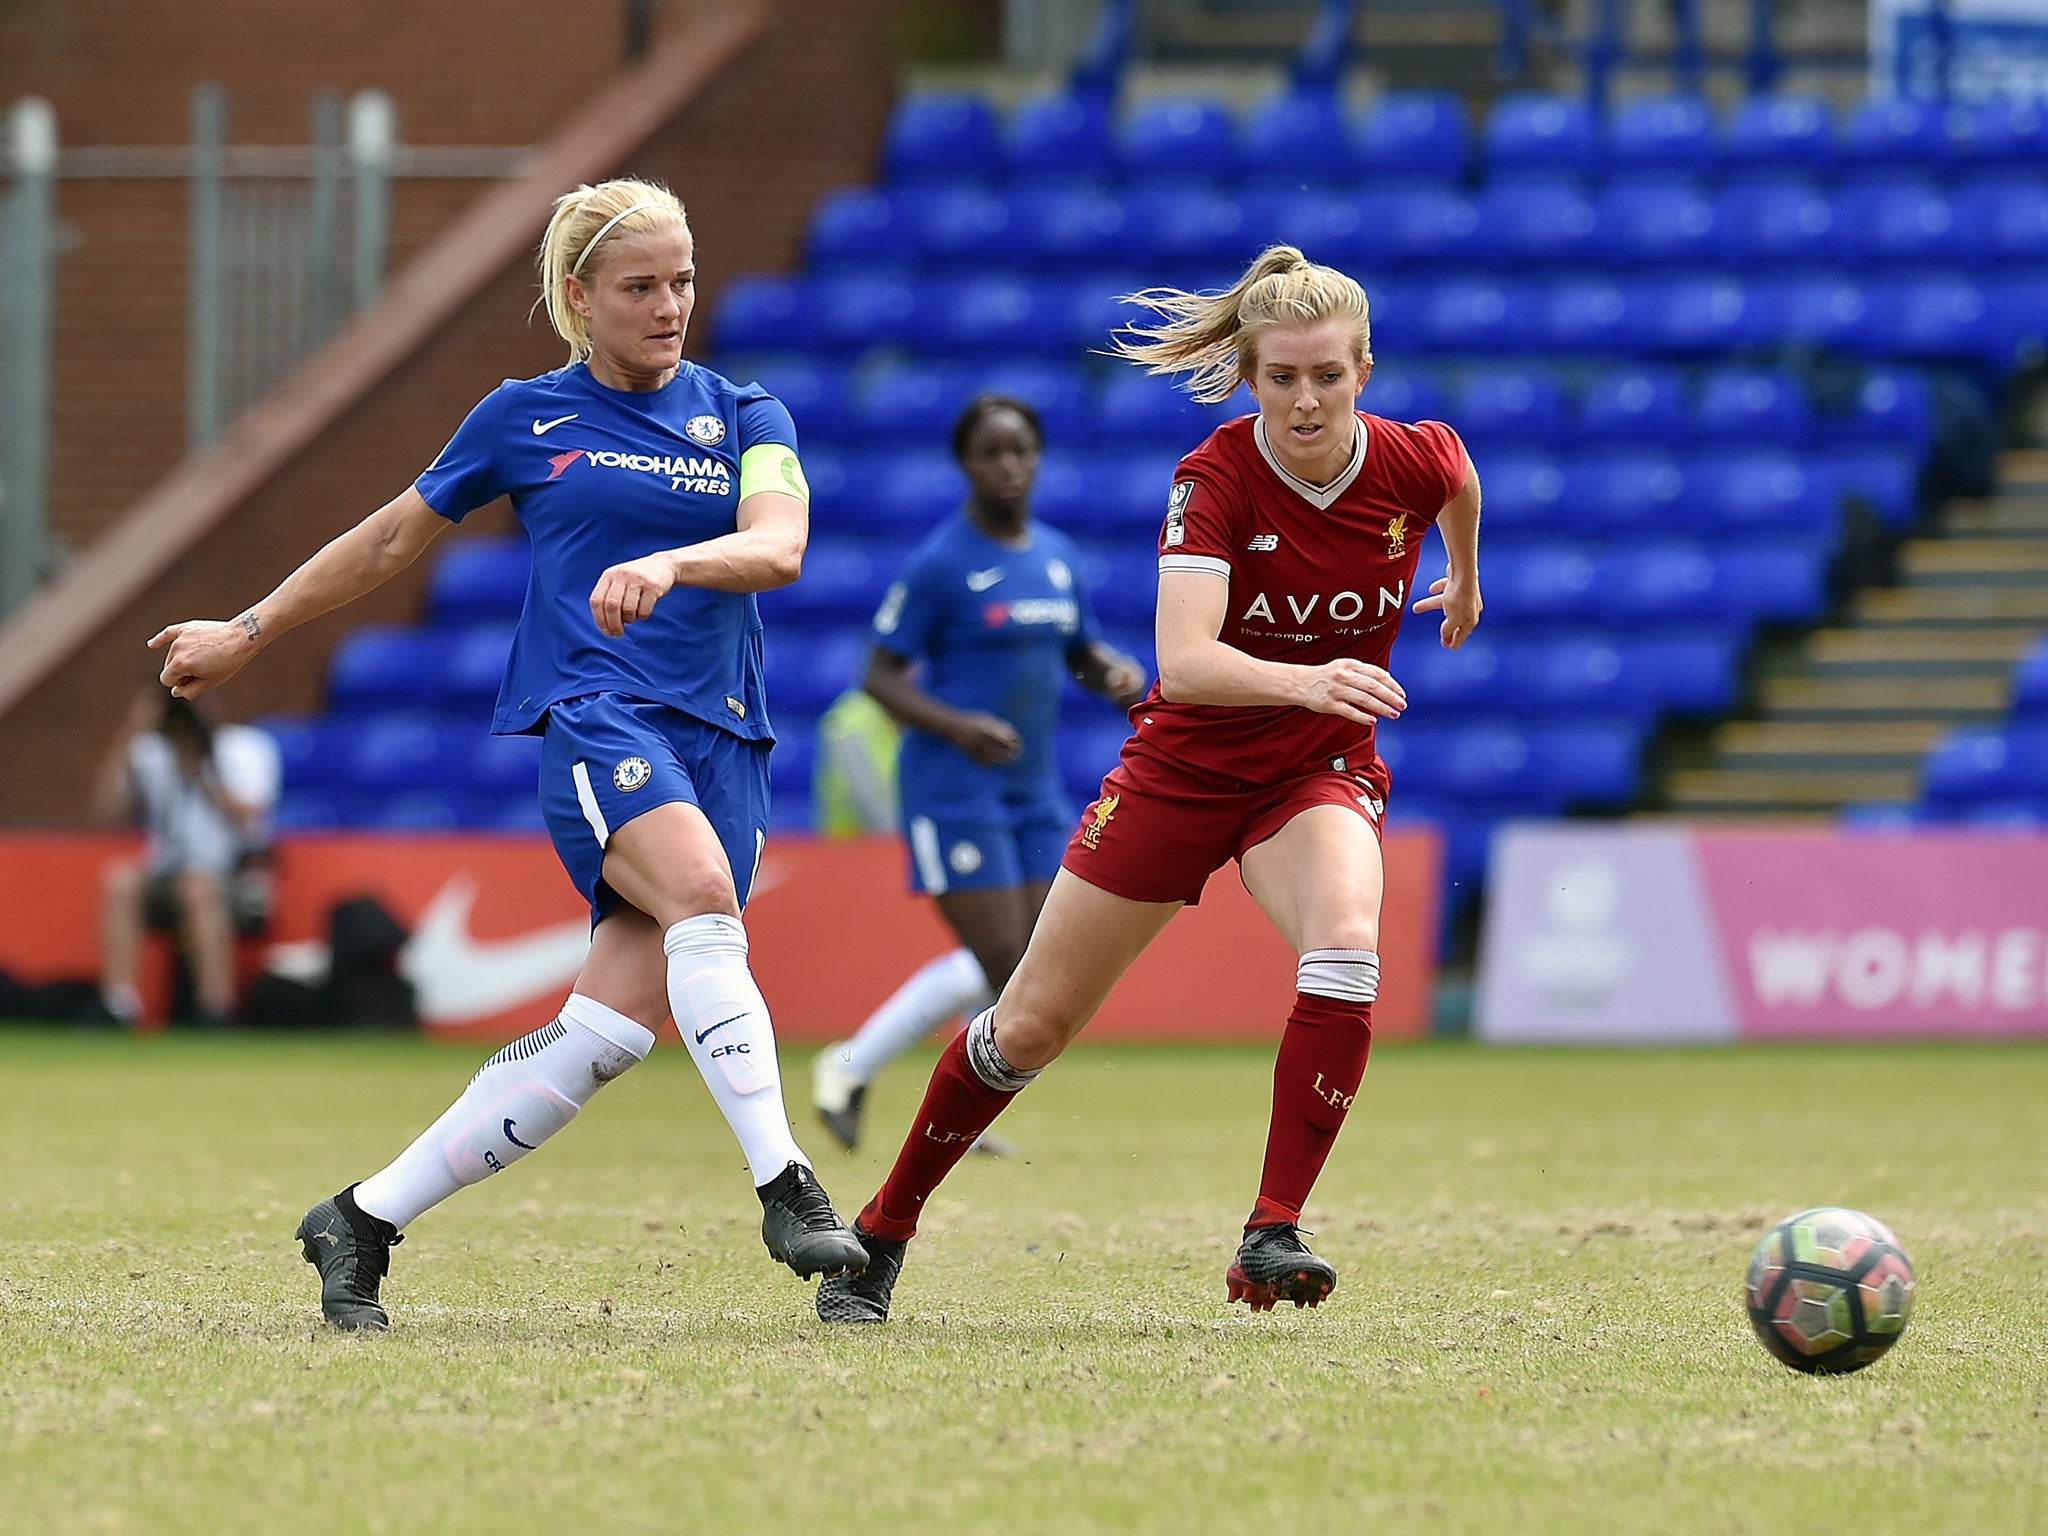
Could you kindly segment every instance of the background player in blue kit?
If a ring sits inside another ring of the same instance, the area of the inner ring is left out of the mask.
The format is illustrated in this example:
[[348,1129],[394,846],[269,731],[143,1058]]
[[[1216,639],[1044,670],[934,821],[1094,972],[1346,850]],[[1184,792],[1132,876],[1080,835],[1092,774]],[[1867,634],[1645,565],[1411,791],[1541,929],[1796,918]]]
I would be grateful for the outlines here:
[[742,912],[766,836],[771,730],[762,693],[762,625],[753,594],[796,579],[807,540],[808,496],[789,413],[757,386],[739,386],[680,358],[694,299],[694,247],[680,202],[664,188],[632,179],[576,188],[557,201],[540,253],[543,296],[552,325],[572,348],[569,366],[530,380],[509,380],[482,401],[415,485],[327,546],[237,620],[176,623],[150,642],[167,650],[162,681],[184,698],[218,687],[284,631],[363,595],[409,564],[448,524],[507,494],[533,542],[532,574],[493,721],[494,732],[542,734],[542,809],[564,867],[592,904],[592,948],[558,1019],[493,1055],[453,1106],[387,1168],[313,1207],[297,1231],[305,1258],[321,1271],[323,1313],[343,1328],[387,1327],[378,1288],[403,1227],[438,1201],[516,1160],[569,1122],[599,1087],[645,1058],[669,1013],[745,1154],[764,1207],[763,1236],[772,1255],[804,1277],[865,1263],[789,1131],[768,1011],[748,967]]
[[864,1090],[881,1068],[942,1023],[993,999],[1020,960],[1071,831],[1075,812],[1060,782],[1054,750],[1060,692],[1067,675],[1127,708],[1142,698],[1148,679],[1137,663],[1102,641],[1079,576],[1079,554],[1065,534],[1032,520],[1029,499],[1044,442],[1040,420],[1028,403],[986,394],[969,405],[955,424],[951,446],[971,486],[967,506],[925,538],[881,604],[864,687],[907,728],[899,763],[900,796],[914,887],[930,895],[964,947],[928,963],[882,1005],[851,1040],[824,1048],[813,1062],[814,1102],[826,1126],[849,1150],[857,1144]]

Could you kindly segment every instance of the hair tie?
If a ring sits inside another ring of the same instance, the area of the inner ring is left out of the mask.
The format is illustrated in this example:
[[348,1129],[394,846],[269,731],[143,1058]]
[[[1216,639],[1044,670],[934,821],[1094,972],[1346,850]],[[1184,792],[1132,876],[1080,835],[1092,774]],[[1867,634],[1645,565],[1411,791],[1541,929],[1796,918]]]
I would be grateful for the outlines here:
[[587,244],[570,270],[570,276],[579,276],[585,262],[595,248],[610,231],[624,219],[638,212],[650,210],[663,206],[657,202],[640,202],[632,205],[615,215],[599,228],[596,234]]

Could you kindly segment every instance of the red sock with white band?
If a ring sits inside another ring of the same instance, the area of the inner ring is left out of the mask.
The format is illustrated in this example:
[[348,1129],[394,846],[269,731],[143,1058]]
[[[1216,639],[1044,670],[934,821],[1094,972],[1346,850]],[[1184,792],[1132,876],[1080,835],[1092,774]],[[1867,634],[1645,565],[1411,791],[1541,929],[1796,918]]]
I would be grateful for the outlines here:
[[1366,950],[1322,949],[1305,952],[1299,961],[1296,1000],[1285,1030],[1275,1066],[1273,1106],[1259,1196],[1246,1228],[1297,1222],[1362,1083],[1371,1044],[1371,1009],[1378,987],[1378,956]]

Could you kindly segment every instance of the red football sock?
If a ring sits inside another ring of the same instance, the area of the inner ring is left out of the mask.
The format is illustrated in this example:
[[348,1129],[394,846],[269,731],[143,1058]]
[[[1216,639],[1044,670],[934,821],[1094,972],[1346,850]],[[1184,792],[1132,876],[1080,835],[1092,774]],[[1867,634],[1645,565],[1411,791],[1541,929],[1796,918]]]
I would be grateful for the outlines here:
[[1298,992],[1276,1060],[1273,1107],[1259,1197],[1246,1228],[1296,1222],[1362,1083],[1371,1042],[1371,1004]]
[[865,1232],[894,1241],[906,1241],[914,1234],[926,1200],[1013,1098],[1016,1092],[993,1089],[974,1071],[967,1056],[967,1032],[955,1036],[943,1050],[917,1114],[889,1176],[857,1220]]

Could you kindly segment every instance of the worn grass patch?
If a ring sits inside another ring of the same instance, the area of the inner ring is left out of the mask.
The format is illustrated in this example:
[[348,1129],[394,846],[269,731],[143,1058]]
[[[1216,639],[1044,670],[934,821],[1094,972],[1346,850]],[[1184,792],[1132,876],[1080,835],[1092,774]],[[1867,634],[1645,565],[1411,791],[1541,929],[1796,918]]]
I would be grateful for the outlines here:
[[[683,1053],[665,1047],[539,1155],[422,1219],[393,1258],[391,1335],[358,1339],[325,1332],[289,1233],[307,1204],[376,1166],[455,1094],[482,1052],[410,1042],[96,1039],[0,1033],[0,1529],[9,1532],[921,1530],[1220,1531],[1263,1520],[1437,1532],[2030,1532],[2048,1529],[2048,1050],[2033,1047],[1530,1053],[1447,1046],[1383,1050],[1309,1216],[1342,1281],[1321,1311],[1255,1317],[1223,1307],[1223,1271],[1257,1178],[1271,1051],[1078,1049],[1005,1118],[1024,1160],[971,1160],[937,1200],[884,1330],[830,1331],[811,1316],[808,1290],[764,1259],[743,1166]],[[1923,1279],[1914,1327],[1892,1356],[1853,1378],[1806,1380],[1769,1361],[1747,1332],[1738,1284],[1754,1236],[1786,1211],[1821,1202],[1869,1208],[1902,1235]],[[846,1160],[805,1134],[843,1210],[872,1191],[921,1087],[929,1056],[899,1068],[872,1095],[872,1147]]]

